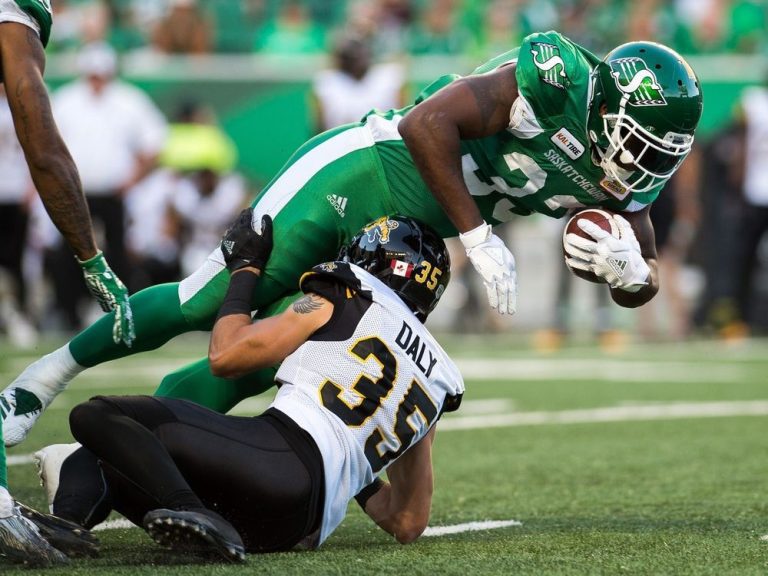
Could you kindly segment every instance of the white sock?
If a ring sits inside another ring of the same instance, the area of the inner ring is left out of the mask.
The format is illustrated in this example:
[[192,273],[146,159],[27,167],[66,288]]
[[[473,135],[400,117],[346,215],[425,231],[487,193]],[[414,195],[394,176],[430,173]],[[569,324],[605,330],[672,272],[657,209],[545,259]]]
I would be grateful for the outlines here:
[[77,363],[69,350],[70,346],[66,345],[30,364],[7,388],[19,387],[29,391],[36,395],[46,409],[58,394],[63,391],[72,379],[86,368]]
[[14,506],[14,502],[8,490],[4,487],[0,487],[0,518],[6,518],[12,515]]

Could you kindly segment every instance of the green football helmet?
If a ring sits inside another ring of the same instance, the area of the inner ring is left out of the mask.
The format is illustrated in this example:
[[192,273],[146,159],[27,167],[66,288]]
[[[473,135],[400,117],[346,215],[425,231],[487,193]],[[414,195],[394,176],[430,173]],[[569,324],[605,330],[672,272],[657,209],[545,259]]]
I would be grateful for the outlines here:
[[630,42],[615,48],[602,60],[592,72],[588,114],[588,131],[596,156],[607,177],[605,186],[623,195],[630,191],[641,192],[648,191],[667,181],[690,151],[702,110],[702,93],[698,79],[689,64],[676,52],[660,44],[649,42]]

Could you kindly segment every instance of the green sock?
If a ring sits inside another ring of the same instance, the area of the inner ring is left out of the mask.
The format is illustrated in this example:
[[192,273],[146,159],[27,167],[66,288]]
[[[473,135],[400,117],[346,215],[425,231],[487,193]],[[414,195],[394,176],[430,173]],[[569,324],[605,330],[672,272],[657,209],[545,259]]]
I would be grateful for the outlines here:
[[111,337],[115,313],[106,314],[96,322],[75,336],[69,344],[69,349],[76,362],[82,366],[88,367],[136,353],[156,349],[177,335],[193,330],[183,315],[178,295],[178,283],[169,283],[150,287],[139,292],[130,297],[130,301],[135,325],[136,339],[130,348],[121,342],[116,344]]

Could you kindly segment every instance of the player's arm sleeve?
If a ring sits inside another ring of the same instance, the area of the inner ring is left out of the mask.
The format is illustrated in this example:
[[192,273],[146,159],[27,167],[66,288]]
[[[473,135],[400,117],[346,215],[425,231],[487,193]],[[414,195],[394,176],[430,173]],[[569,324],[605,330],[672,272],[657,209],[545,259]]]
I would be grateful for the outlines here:
[[519,94],[528,102],[532,112],[541,124],[553,127],[562,123],[562,117],[568,109],[569,101],[569,90],[572,83],[576,82],[580,84],[586,81],[585,76],[590,70],[592,56],[578,50],[574,44],[556,31],[533,33],[525,38],[520,47],[515,71]]

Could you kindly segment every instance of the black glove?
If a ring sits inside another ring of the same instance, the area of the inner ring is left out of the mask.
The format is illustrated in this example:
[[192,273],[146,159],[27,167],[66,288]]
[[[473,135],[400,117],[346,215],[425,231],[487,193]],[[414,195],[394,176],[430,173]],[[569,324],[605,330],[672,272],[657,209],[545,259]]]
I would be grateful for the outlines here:
[[221,244],[221,249],[223,253],[227,268],[231,273],[246,267],[252,267],[261,271],[265,266],[273,247],[272,230],[272,220],[270,216],[266,215],[262,217],[262,231],[260,235],[252,228],[253,208],[243,210],[237,219],[224,234]]

